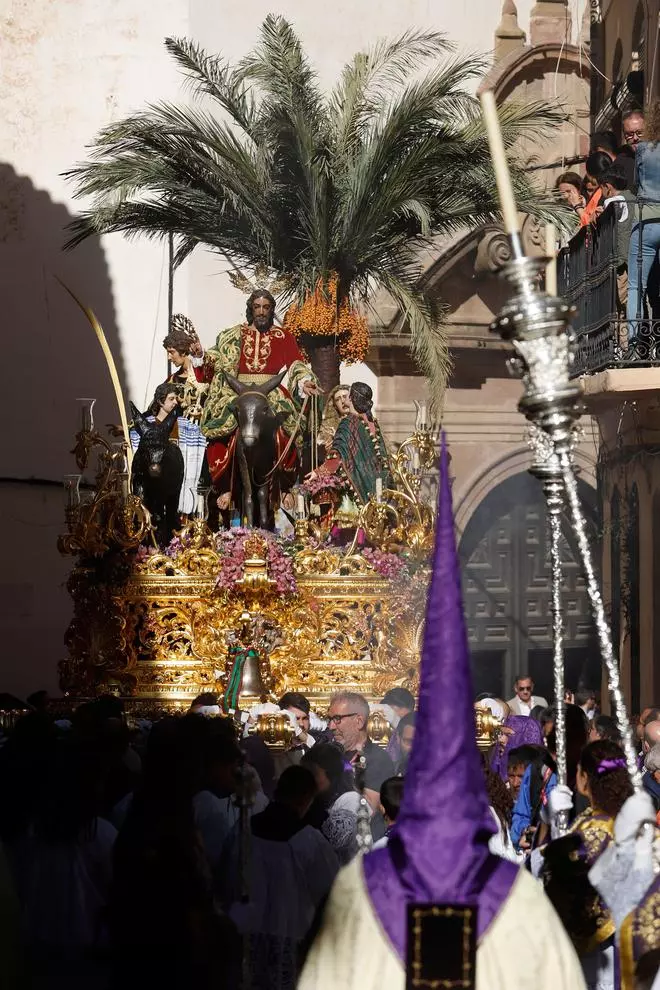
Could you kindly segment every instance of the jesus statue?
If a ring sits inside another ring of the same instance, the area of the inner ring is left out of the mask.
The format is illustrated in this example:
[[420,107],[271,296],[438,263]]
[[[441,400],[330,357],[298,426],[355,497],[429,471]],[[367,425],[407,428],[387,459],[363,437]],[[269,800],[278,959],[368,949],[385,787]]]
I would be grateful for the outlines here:
[[276,452],[285,488],[291,487],[299,472],[299,461],[306,425],[307,397],[319,394],[318,385],[293,335],[283,327],[275,324],[275,298],[268,290],[258,289],[251,294],[247,301],[245,322],[220,332],[215,345],[207,351],[207,358],[214,362],[214,372],[204,409],[201,428],[208,441],[207,453],[211,479],[217,492],[225,492],[226,504],[219,502],[222,508],[227,508],[232,494],[233,465],[237,436],[237,424],[234,412],[237,393],[228,385],[227,374],[244,384],[262,385],[287,368],[286,386],[281,384],[268,394],[268,400],[279,421],[276,440]]

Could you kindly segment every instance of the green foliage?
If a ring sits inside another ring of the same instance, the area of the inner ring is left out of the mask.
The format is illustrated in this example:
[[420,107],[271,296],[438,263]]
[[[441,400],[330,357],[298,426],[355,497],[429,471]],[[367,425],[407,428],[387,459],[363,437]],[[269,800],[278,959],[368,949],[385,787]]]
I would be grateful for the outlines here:
[[[414,30],[353,57],[331,94],[325,95],[293,29],[282,17],[267,17],[256,50],[234,65],[208,54],[188,40],[167,39],[166,45],[190,84],[191,100],[184,104],[158,103],[106,128],[97,136],[88,161],[69,171],[78,196],[91,204],[72,224],[71,247],[93,234],[115,232],[159,239],[174,234],[178,264],[200,244],[225,256],[235,266],[265,265],[288,278],[289,300],[303,295],[331,271],[339,273],[339,295],[358,305],[370,305],[375,291],[386,290],[401,308],[401,327],[410,330],[413,349],[437,396],[442,395],[448,368],[448,350],[440,307],[425,295],[417,258],[430,239],[494,221],[498,214],[495,183],[478,102],[465,88],[488,68],[482,59],[456,55],[442,33]],[[501,112],[504,140],[509,149],[519,138],[535,138],[562,122],[562,113],[544,104],[506,104]],[[561,208],[541,199],[520,164],[513,163],[512,172],[521,209],[562,223]]]

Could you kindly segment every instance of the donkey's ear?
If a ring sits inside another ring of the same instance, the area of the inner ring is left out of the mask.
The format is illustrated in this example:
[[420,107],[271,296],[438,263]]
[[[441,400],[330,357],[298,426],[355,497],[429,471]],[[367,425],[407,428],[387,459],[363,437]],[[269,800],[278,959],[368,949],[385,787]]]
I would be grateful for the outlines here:
[[160,425],[164,433],[168,436],[170,435],[177,421],[179,413],[178,409],[176,408],[169,412]]
[[143,436],[147,430],[149,425],[146,421],[144,417],[139,411],[133,402],[129,402],[134,427],[140,436]]
[[226,382],[229,386],[237,395],[241,395],[243,391],[245,391],[246,386],[242,383],[236,378],[232,375],[225,371],[224,376]]
[[279,373],[271,378],[263,385],[259,389],[264,395],[268,395],[272,391],[281,384],[288,370],[285,366]]

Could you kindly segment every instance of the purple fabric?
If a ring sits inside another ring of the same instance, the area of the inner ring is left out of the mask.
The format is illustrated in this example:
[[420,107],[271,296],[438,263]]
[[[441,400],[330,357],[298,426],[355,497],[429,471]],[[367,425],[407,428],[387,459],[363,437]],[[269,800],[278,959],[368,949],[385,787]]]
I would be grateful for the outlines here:
[[597,765],[596,773],[599,775],[618,769],[626,769],[626,761],[622,758],[617,759],[607,760],[603,760]]
[[406,958],[406,904],[413,901],[478,905],[478,937],[484,933],[506,898],[518,871],[514,865],[488,852],[488,841],[495,828],[488,804],[476,737],[468,647],[464,623],[459,566],[455,543],[446,440],[443,433],[440,463],[440,491],[433,573],[427,605],[427,619],[420,671],[420,692],[414,743],[406,774],[403,803],[387,847],[373,852],[363,859],[366,886],[379,920],[405,966]]
[[401,760],[401,750],[399,737],[397,731],[393,730],[386,748],[386,751],[395,765]]
[[513,735],[508,738],[503,748],[499,743],[494,748],[491,758],[491,769],[498,774],[505,782],[507,778],[508,755],[511,750],[523,745],[543,745],[543,736],[541,728],[537,721],[528,716],[510,715],[504,721],[504,725],[514,730]]

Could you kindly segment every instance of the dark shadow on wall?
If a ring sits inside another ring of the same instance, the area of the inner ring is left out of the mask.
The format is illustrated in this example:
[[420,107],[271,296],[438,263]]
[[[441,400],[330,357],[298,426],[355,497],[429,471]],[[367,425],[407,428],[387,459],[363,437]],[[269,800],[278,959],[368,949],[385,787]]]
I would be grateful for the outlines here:
[[64,528],[63,497],[53,486],[12,484],[8,479],[31,478],[58,480],[77,469],[70,453],[78,423],[77,397],[96,397],[95,418],[98,428],[120,421],[114,395],[98,340],[80,309],[55,279],[56,274],[96,314],[105,331],[125,390],[125,377],[108,266],[99,239],[91,239],[71,253],[62,250],[71,213],[7,164],[0,163],[0,312],[2,320],[4,420],[1,475],[6,481],[0,488],[6,566],[0,578],[0,636],[3,648],[0,688],[24,696],[41,686],[57,692],[57,664],[64,654],[63,636],[71,616],[71,605],[64,583],[74,560],[59,557],[56,536]]
[[75,469],[69,453],[77,424],[76,397],[96,397],[95,418],[98,427],[119,420],[114,394],[99,344],[83,313],[55,279],[56,274],[96,314],[104,329],[125,391],[125,377],[109,271],[99,239],[91,239],[70,253],[62,250],[72,216],[66,207],[53,201],[47,192],[37,189],[27,177],[17,174],[10,164],[0,162],[0,310],[4,325],[3,340],[8,344],[4,356],[4,406],[13,427],[5,434],[2,475],[12,477],[36,476],[55,479]]

